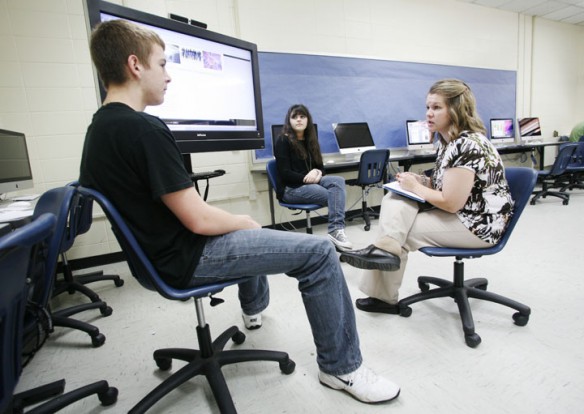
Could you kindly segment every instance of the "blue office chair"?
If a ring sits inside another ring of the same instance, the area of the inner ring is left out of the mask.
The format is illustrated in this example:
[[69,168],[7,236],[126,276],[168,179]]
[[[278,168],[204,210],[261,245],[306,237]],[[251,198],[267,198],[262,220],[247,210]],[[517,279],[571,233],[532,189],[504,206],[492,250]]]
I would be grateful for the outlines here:
[[538,170],[538,180],[541,182],[542,186],[541,190],[535,191],[533,197],[530,202],[531,205],[535,205],[536,201],[540,198],[545,198],[548,196],[552,196],[557,197],[563,200],[562,205],[568,205],[569,201],[569,194],[559,191],[552,191],[553,188],[560,188],[564,186],[566,175],[566,171],[569,165],[573,160],[574,154],[578,147],[579,143],[568,143],[561,145],[559,152],[552,166],[549,170]]
[[[419,250],[428,256],[445,257],[455,256],[453,281],[427,276],[418,277],[418,284],[422,292],[403,299],[398,302],[400,315],[408,318],[412,314],[411,304],[429,299],[443,297],[452,297],[457,303],[462,323],[466,344],[470,347],[475,347],[480,344],[481,338],[475,331],[472,313],[468,298],[474,298],[494,302],[518,310],[513,316],[516,325],[523,326],[527,324],[531,312],[530,308],[520,303],[492,292],[487,291],[488,280],[484,278],[464,279],[464,260],[498,253],[504,248],[528,201],[537,179],[537,172],[531,168],[510,167],[505,170],[506,177],[515,203],[513,215],[501,240],[492,247],[475,249],[467,248],[425,247]],[[429,284],[437,285],[438,288],[430,289]]]
[[[302,204],[289,203],[279,200],[278,199],[280,206],[293,210],[299,210],[299,212],[305,211],[306,217],[306,233],[311,234],[313,233],[311,219],[311,211],[317,210],[322,208],[326,206],[318,204],[308,204],[310,203]],[[278,189],[281,188],[281,183],[279,179],[276,162],[276,160],[271,160],[267,162],[266,166],[269,182],[272,188],[278,193]]]
[[[70,317],[86,310],[98,309],[102,316],[108,316],[112,314],[112,309],[98,297],[89,303],[85,303],[58,310],[51,310],[50,303],[53,294],[58,260],[69,232],[76,232],[71,227],[74,221],[73,216],[75,209],[75,201],[76,188],[69,186],[52,189],[42,194],[36,204],[33,217],[46,213],[53,213],[57,219],[55,231],[48,247],[46,272],[44,278],[36,283],[33,290],[34,302],[38,304],[39,308],[47,311],[50,315],[52,326],[66,327],[83,331],[90,335],[93,347],[98,347],[104,344],[106,338],[96,326]],[[27,326],[25,331],[34,333],[36,328]]]
[[99,204],[109,220],[115,235],[122,248],[133,276],[147,289],[154,290],[167,299],[174,300],[186,300],[193,297],[197,316],[198,324],[196,329],[200,350],[171,348],[156,350],[153,355],[158,368],[162,370],[170,370],[173,358],[188,362],[185,366],[165,380],[138,403],[129,413],[143,413],[163,397],[189,379],[202,374],[206,376],[221,413],[236,413],[235,407],[221,369],[225,365],[248,361],[277,361],[283,374],[291,374],[295,368],[295,364],[286,353],[266,350],[223,350],[230,337],[237,344],[243,343],[246,335],[235,326],[229,328],[212,342],[209,326],[205,320],[202,300],[207,296],[211,297],[211,307],[224,301],[211,296],[229,286],[241,283],[246,279],[233,280],[180,289],[169,286],[158,274],[121,216],[112,204],[100,192],[79,186],[78,191],[84,198],[83,202],[90,202],[94,200]]
[[372,188],[377,188],[382,184],[385,178],[390,153],[390,149],[375,149],[366,151],[361,154],[358,175],[357,179],[349,179],[345,181],[348,186],[357,186],[361,187],[362,193],[361,198],[362,204],[360,212],[347,216],[345,220],[350,221],[357,217],[362,217],[365,222],[364,230],[369,232],[371,225],[371,217],[379,217],[379,213],[370,209],[367,204],[367,197]]
[[28,294],[28,281],[38,272],[42,273],[45,262],[46,243],[51,237],[57,221],[53,214],[44,214],[37,217],[30,223],[0,238],[0,310],[0,346],[1,354],[0,413],[22,413],[25,406],[36,404],[58,395],[58,397],[37,406],[30,413],[53,413],[62,408],[93,394],[97,394],[103,405],[110,405],[116,402],[118,391],[105,381],[100,381],[64,394],[65,381],[61,380],[13,395],[22,370],[23,334]]
[[[61,259],[61,270],[63,277],[56,280],[53,292],[53,298],[65,292],[70,294],[81,293],[88,297],[93,302],[102,302],[98,294],[85,285],[91,283],[105,281],[113,281],[115,286],[119,287],[123,286],[124,282],[119,275],[108,275],[101,271],[97,271],[81,274],[83,275],[74,275],[72,267],[68,260],[66,252],[71,249],[77,236],[81,235],[87,232],[91,225],[91,220],[92,210],[85,211],[74,205],[71,209],[69,224],[63,238],[60,255]],[[71,182],[69,186],[77,186],[78,182]]]
[[560,192],[564,192],[568,190],[572,190],[576,188],[584,189],[584,135],[579,140],[577,149],[574,153],[573,159],[571,163],[567,166],[566,170],[566,174],[568,177],[568,183],[561,188]]

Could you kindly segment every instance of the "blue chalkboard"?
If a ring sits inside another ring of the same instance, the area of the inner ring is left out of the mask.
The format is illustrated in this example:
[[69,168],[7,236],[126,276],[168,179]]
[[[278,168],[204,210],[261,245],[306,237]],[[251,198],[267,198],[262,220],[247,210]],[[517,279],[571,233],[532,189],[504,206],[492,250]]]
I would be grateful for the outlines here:
[[465,81],[472,89],[477,99],[479,114],[488,129],[489,118],[515,118],[516,109],[516,71],[511,71],[357,58],[315,55],[260,52],[259,61],[266,148],[256,151],[256,159],[266,159],[272,157],[271,124],[282,124],[289,106],[296,103],[303,103],[308,107],[318,128],[322,153],[337,153],[338,149],[332,129],[332,123],[345,122],[368,122],[377,147],[397,148],[406,146],[405,123],[406,119],[425,119],[425,100],[428,89],[435,81],[445,78],[457,78]]

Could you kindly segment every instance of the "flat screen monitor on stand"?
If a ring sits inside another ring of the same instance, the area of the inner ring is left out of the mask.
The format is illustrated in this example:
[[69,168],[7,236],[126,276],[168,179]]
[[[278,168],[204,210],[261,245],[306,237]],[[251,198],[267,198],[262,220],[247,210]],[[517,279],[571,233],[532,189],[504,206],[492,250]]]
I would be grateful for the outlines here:
[[511,144],[515,143],[515,137],[514,120],[511,118],[498,118],[496,119],[490,119],[490,133],[491,141],[494,145],[507,144]]
[[409,152],[421,154],[431,154],[436,152],[433,142],[432,135],[428,128],[426,121],[414,120],[408,120],[406,124],[407,148]]
[[[259,75],[259,64],[257,46],[253,43],[200,28],[192,25],[99,0],[84,0],[86,18],[89,30],[104,21],[119,19],[128,20],[157,33],[165,43],[166,68],[172,80],[165,95],[164,103],[157,106],[148,106],[144,111],[162,119],[173,133],[188,170],[192,172],[190,153],[259,149],[265,147]],[[106,90],[96,77],[96,84],[101,100],[105,98]]]
[[23,133],[5,130],[0,129],[0,194],[2,194],[32,188],[33,186],[33,180],[25,136]]
[[353,123],[332,123],[334,133],[339,149],[340,153],[346,155],[346,159],[353,159],[360,156],[361,153],[368,150],[376,148],[368,124],[365,122],[357,122]]
[[518,123],[519,131],[522,142],[527,142],[542,141],[542,136],[540,122],[538,117],[530,117],[526,118],[519,118]]

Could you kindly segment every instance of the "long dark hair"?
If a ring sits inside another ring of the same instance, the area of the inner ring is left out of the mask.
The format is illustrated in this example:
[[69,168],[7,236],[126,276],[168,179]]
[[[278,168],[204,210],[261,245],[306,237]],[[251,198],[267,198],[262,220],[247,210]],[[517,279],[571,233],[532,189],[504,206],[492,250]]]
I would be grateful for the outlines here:
[[[322,167],[323,163],[319,144],[312,117],[307,107],[302,104],[294,104],[288,110],[284,122],[282,130],[282,135],[287,139],[294,151],[300,158],[305,160],[310,156],[317,166]],[[306,147],[297,139],[296,134],[291,125],[290,118],[300,114],[307,117],[307,126],[304,132],[304,139],[306,143]]]

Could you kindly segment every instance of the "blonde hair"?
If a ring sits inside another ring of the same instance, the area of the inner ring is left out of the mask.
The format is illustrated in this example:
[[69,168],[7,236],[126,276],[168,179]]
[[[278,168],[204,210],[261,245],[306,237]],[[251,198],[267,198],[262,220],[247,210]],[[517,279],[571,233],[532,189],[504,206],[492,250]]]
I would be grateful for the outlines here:
[[91,56],[103,85],[107,89],[110,84],[121,85],[129,79],[126,67],[127,60],[130,55],[135,55],[142,64],[148,69],[149,65],[148,60],[155,44],[165,48],[164,42],[156,33],[124,20],[112,20],[101,23],[94,28],[90,40],[90,48]]
[[476,107],[476,100],[469,86],[461,80],[453,79],[444,79],[433,84],[428,93],[442,96],[445,100],[451,123],[448,134],[451,140],[458,138],[462,131],[479,132],[486,135],[486,129],[478,114]]

